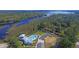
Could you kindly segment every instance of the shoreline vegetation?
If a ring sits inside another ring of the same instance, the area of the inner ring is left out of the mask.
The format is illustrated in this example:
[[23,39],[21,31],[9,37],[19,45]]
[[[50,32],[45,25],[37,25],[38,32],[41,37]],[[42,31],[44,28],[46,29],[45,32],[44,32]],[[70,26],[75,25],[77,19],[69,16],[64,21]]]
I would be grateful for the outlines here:
[[0,26],[2,26],[6,24],[12,23],[16,23],[20,21],[21,20],[30,18],[30,17],[43,15],[43,13],[37,12],[20,12],[18,13],[1,13],[0,16]]

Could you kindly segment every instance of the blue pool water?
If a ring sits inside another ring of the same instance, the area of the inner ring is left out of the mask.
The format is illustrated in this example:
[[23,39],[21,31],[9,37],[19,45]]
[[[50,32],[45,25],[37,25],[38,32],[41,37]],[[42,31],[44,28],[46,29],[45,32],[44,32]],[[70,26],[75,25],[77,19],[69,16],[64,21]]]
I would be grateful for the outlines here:
[[27,44],[33,44],[31,43],[39,37],[36,35],[32,35],[27,38],[29,39],[24,39],[24,43]]
[[31,40],[32,40],[32,41],[37,39],[38,37],[38,35],[32,35],[27,38]]

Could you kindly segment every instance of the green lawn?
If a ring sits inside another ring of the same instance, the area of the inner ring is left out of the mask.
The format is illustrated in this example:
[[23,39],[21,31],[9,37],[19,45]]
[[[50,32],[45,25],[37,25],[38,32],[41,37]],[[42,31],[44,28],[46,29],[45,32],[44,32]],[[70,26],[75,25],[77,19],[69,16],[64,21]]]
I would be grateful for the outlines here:
[[45,32],[39,31],[38,31],[34,34],[41,35],[45,34]]

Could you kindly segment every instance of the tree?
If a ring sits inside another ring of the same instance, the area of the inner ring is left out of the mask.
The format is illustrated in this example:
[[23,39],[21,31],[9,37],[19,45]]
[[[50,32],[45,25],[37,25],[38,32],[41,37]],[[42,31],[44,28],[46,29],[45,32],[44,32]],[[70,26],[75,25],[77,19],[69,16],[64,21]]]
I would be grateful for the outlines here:
[[65,32],[64,36],[62,36],[62,38],[59,44],[61,48],[62,47],[65,48],[70,47],[68,48],[72,47],[75,47],[75,44],[77,40],[76,35],[76,33],[73,28],[68,28]]

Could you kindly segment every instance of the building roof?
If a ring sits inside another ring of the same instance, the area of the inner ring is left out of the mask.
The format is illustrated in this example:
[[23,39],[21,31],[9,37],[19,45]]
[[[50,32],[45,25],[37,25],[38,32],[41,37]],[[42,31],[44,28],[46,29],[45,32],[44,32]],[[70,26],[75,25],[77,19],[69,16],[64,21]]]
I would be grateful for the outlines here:
[[25,37],[25,34],[22,34],[18,37],[20,38],[21,37]]
[[24,35],[26,34],[22,34],[19,36],[20,40],[24,41],[25,44],[31,43],[38,38],[38,35],[32,35],[28,37]]

